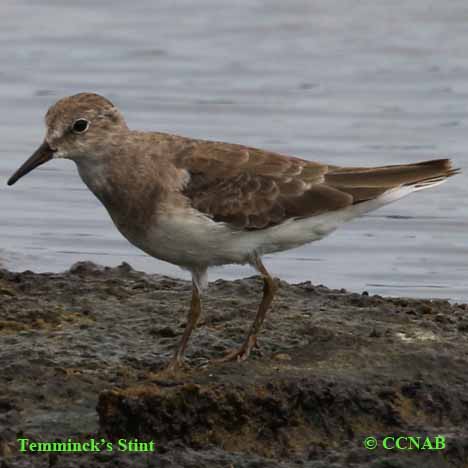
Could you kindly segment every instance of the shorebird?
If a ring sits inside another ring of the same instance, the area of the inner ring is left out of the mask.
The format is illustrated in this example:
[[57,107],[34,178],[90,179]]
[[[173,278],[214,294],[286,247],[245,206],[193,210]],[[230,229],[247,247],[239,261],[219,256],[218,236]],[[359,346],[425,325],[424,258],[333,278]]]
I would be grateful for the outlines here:
[[194,139],[171,134],[130,130],[121,113],[108,99],[93,93],[82,93],[60,99],[45,113],[46,135],[43,143],[8,181],[8,186],[41,164],[56,158],[70,159],[75,162],[82,180],[104,205],[118,230],[133,244],[150,255],[189,270],[192,276],[192,299],[186,327],[169,369],[177,369],[182,365],[187,343],[201,313],[201,294],[207,283],[207,269],[212,266],[235,263],[252,265],[261,275],[264,283],[263,296],[254,320],[242,345],[225,356],[222,360],[244,360],[250,355],[278,285],[261,261],[263,255],[289,249],[323,238],[345,222],[397,200],[413,192],[438,185],[458,172],[447,158],[408,164],[365,168],[359,167],[342,167],[298,158],[236,144]]

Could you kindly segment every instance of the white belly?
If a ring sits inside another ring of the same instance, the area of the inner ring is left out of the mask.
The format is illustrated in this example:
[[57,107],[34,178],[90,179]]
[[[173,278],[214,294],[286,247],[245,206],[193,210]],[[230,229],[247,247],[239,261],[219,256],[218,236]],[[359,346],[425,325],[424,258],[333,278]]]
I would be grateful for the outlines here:
[[234,263],[251,263],[254,253],[261,255],[290,249],[320,239],[333,231],[346,219],[341,212],[333,213],[300,220],[289,220],[282,224],[274,227],[257,231],[244,231],[236,230],[224,223],[215,222],[209,218],[195,212],[190,215],[186,213],[178,215],[167,215],[158,217],[158,225],[151,229],[146,238],[134,243],[152,256],[183,267],[205,266],[204,267]]
[[234,263],[251,263],[254,253],[261,255],[290,249],[325,237],[345,222],[403,197],[414,191],[414,187],[400,187],[387,192],[376,199],[339,210],[303,219],[290,219],[277,226],[257,231],[244,231],[236,230],[224,223],[218,223],[195,210],[186,210],[168,214],[158,214],[158,224],[150,229],[144,239],[128,239],[140,248],[155,257],[183,267],[191,268],[199,266],[206,267]]

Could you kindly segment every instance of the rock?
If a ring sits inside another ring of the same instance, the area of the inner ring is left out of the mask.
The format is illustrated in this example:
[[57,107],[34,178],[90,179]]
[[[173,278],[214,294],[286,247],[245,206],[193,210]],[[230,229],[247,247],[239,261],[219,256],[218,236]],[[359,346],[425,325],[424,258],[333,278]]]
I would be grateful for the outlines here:
[[[450,434],[450,444],[443,454],[411,453],[411,467],[425,466],[462,467],[468,453],[468,392],[466,324],[466,308],[445,302],[353,294],[307,283],[293,286],[283,281],[258,340],[259,350],[255,349],[249,361],[214,365],[210,360],[241,344],[253,319],[262,292],[258,276],[238,281],[216,281],[203,297],[203,314],[188,348],[187,361],[190,368],[173,376],[161,374],[180,338],[190,300],[190,282],[137,272],[126,265],[107,269],[89,262],[79,262],[62,274],[11,273],[1,269],[0,286],[16,294],[0,294],[0,336],[2,367],[0,374],[0,426],[9,430],[0,434],[0,450],[10,466],[99,467],[216,467],[323,468],[408,466],[408,452],[366,451],[362,445],[365,437],[392,434]],[[157,454],[126,454],[114,450],[111,455],[65,454],[50,458],[17,454],[17,433],[38,440],[137,438],[156,441]]]

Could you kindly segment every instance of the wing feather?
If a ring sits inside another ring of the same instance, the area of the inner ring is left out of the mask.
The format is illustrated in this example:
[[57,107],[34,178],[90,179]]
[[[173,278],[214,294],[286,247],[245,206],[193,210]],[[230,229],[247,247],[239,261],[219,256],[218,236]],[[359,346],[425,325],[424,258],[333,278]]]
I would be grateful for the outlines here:
[[193,207],[219,221],[225,222],[242,229],[252,230],[270,227],[281,223],[290,218],[312,216],[325,211],[342,208],[352,203],[352,196],[325,184],[324,177],[328,170],[326,165],[280,154],[226,143],[194,141],[176,155],[175,162],[177,167],[186,169],[190,175],[190,179],[185,188],[184,192]]
[[193,207],[218,221],[228,223],[240,229],[257,230],[277,225],[291,218],[304,218],[335,210],[378,197],[388,190],[401,185],[416,183],[434,178],[445,178],[457,173],[451,167],[450,160],[436,160],[413,164],[368,168],[331,166],[294,157],[233,144],[199,140],[187,140],[187,144],[175,154],[174,162],[177,167],[186,170],[190,176],[183,192]]

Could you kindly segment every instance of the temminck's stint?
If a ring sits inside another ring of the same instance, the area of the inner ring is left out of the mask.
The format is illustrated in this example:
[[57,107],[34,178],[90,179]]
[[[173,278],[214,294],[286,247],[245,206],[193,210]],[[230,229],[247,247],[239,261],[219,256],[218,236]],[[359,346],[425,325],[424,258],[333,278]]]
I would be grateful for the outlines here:
[[109,100],[96,94],[81,93],[60,100],[49,109],[45,118],[47,130],[44,142],[8,181],[9,186],[36,167],[53,158],[71,159],[76,163],[81,178],[106,208],[119,231],[132,243],[148,254],[189,270],[192,275],[192,300],[185,331],[169,368],[175,369],[181,365],[187,344],[201,312],[200,294],[207,283],[207,270],[210,266],[234,263],[251,265],[262,275],[264,283],[263,296],[253,323],[242,346],[228,354],[223,360],[246,359],[256,343],[256,339],[277,287],[260,259],[265,254],[286,250],[325,237],[345,222],[419,190],[437,185],[458,172],[447,158],[410,164],[367,168],[353,167],[349,168],[314,162],[235,144],[200,140],[162,133],[130,130],[120,112]]

